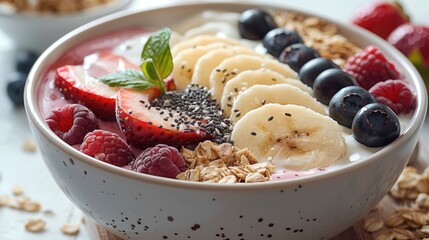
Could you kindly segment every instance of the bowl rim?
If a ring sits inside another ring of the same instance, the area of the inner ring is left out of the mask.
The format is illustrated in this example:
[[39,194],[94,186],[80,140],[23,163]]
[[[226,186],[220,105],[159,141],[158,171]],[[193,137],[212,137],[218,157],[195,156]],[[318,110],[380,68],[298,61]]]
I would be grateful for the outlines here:
[[[200,2],[195,0],[171,4],[166,4],[144,9],[130,9],[104,17],[79,27],[61,38],[48,48],[35,63],[28,76],[28,80],[25,89],[24,99],[27,116],[35,128],[53,144],[71,157],[105,172],[138,181],[176,188],[202,190],[210,191],[214,190],[229,191],[250,191],[266,189],[276,189],[312,183],[347,174],[362,168],[384,157],[393,149],[397,148],[406,142],[421,129],[427,110],[428,99],[424,83],[420,75],[408,59],[396,49],[377,36],[363,29],[341,22],[321,16],[312,12],[300,10],[284,4],[249,2],[211,1]],[[306,15],[313,15],[335,24],[340,28],[361,35],[376,45],[383,45],[383,48],[387,48],[403,66],[404,70],[412,76],[411,82],[415,84],[417,106],[408,126],[399,137],[392,143],[363,160],[349,163],[342,167],[317,174],[290,179],[248,184],[226,184],[193,182],[159,177],[135,172],[108,164],[94,159],[66,144],[51,131],[42,118],[37,107],[37,82],[43,74],[50,56],[60,46],[68,42],[72,42],[75,38],[89,30],[112,21],[131,15],[137,15],[161,9],[173,9],[179,7],[189,7],[203,5],[208,9],[217,5],[227,5],[226,8],[233,8],[233,6],[248,6],[248,8],[256,7],[268,9],[291,11]]]
[[20,12],[0,10],[0,17],[4,17],[16,20],[27,21],[44,21],[67,20],[77,18],[89,17],[98,16],[104,16],[118,10],[123,8],[129,4],[131,4],[133,0],[113,0],[113,1],[101,4],[94,7],[89,8],[74,12],[68,13],[41,13],[33,11],[24,11]]

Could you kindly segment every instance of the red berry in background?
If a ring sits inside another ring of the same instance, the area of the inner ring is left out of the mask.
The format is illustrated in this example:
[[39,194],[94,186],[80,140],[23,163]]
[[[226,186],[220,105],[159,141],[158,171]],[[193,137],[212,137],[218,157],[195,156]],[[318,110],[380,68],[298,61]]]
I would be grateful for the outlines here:
[[429,89],[429,27],[410,24],[403,24],[393,31],[389,36],[388,41],[405,55],[406,55],[413,64],[417,69],[422,76],[425,82],[428,89]]
[[416,105],[416,99],[415,95],[409,88],[405,82],[401,80],[387,80],[389,81],[380,82],[373,86],[369,91],[377,100],[378,102],[386,105],[392,109],[397,115],[402,114],[406,114],[411,112],[415,109]]
[[96,117],[93,112],[86,107],[82,105],[78,104],[68,104],[61,107],[56,108],[52,110],[50,115],[47,117],[46,122],[51,130],[58,136],[67,143],[71,145],[83,143],[82,142],[86,134],[98,128],[98,123]]
[[399,3],[395,2],[385,2],[372,2],[360,8],[352,19],[353,23],[374,33],[384,39],[386,39],[393,30],[402,24],[409,22],[409,18],[404,12],[402,7]]
[[184,158],[176,148],[163,144],[159,144],[155,146],[148,148],[142,152],[140,156],[131,164],[131,169],[134,171],[162,177],[175,178],[179,173],[184,171],[187,169]]
[[80,149],[80,151],[96,159],[113,165],[122,167],[130,163],[135,159],[134,155],[128,145],[115,133],[103,130],[95,130],[95,131],[88,133],[85,137]]
[[399,79],[399,74],[395,67],[393,63],[389,62],[381,51],[377,47],[373,46],[369,46],[362,51],[356,54],[349,58],[344,66],[343,70],[348,73],[355,77],[359,85],[367,90],[368,90],[377,83],[391,79]]
[[408,56],[415,50],[419,51],[423,58],[424,62],[423,64],[427,67],[429,67],[429,27],[424,26],[420,26],[412,24],[403,24],[394,30],[389,36],[387,40],[390,43],[403,53],[404,55]]

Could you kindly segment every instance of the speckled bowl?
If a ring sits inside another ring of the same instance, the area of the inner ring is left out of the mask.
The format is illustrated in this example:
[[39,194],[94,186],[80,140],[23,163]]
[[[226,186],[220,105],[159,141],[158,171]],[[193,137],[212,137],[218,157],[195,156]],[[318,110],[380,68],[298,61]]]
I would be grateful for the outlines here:
[[342,33],[362,46],[373,44],[379,46],[391,60],[395,62],[415,90],[417,97],[417,107],[409,125],[397,140],[367,159],[349,164],[339,169],[297,179],[264,183],[227,185],[185,182],[135,173],[97,161],[85,155],[61,141],[48,127],[41,116],[38,104],[38,87],[50,65],[69,49],[76,45],[96,36],[118,29],[137,25],[155,27],[164,27],[196,12],[209,9],[239,12],[254,7],[289,10],[281,7],[243,3],[205,3],[181,4],[138,12],[129,12],[107,17],[80,28],[67,35],[50,47],[40,58],[30,73],[25,95],[26,108],[31,126],[47,166],[55,180],[71,201],[96,222],[113,233],[126,239],[248,239],[329,239],[352,225],[379,202],[394,183],[405,166],[416,145],[427,107],[427,96],[423,81],[411,64],[396,50],[377,37],[354,27],[336,23]]

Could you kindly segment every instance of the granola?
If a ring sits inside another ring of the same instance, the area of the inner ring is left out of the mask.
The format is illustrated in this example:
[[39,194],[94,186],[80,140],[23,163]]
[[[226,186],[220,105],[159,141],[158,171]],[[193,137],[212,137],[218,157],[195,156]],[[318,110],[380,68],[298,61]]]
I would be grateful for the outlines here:
[[390,196],[401,204],[401,206],[395,208],[395,212],[392,214],[384,221],[379,222],[373,219],[367,219],[364,223],[364,229],[370,233],[375,233],[375,240],[394,239],[429,239],[429,198],[428,194],[429,184],[428,180],[429,176],[429,168],[425,169],[420,175],[415,167],[408,166],[404,170],[399,178],[389,192]]
[[261,162],[260,164],[254,155],[246,149],[239,149],[228,143],[218,144],[210,141],[206,141],[201,143],[193,150],[182,148],[181,153],[185,160],[188,166],[188,170],[177,175],[176,178],[182,180],[201,182],[230,183],[247,183],[264,182],[269,180],[272,172],[274,171],[274,164],[267,162]]
[[322,57],[331,59],[338,65],[342,67],[348,58],[361,50],[358,46],[350,41],[345,37],[338,33],[338,29],[335,24],[327,23],[321,19],[313,16],[307,17],[297,13],[280,11],[275,14],[275,19],[278,25],[298,32],[303,39],[305,44],[313,48],[319,52]]

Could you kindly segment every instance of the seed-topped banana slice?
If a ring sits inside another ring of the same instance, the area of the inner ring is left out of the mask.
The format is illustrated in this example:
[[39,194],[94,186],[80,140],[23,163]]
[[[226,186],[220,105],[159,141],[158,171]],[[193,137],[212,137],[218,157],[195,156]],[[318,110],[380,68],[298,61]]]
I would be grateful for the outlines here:
[[232,112],[230,119],[232,123],[236,122],[244,116],[250,111],[269,103],[276,103],[284,105],[288,104],[292,104],[310,108],[310,109],[323,115],[326,115],[324,106],[308,93],[303,91],[297,87],[284,82],[283,84],[269,85],[253,85],[238,95],[233,103]]
[[297,74],[287,65],[280,62],[276,60],[247,55],[238,55],[233,57],[226,59],[219,64],[212,72],[210,76],[210,81],[211,93],[213,98],[220,102],[223,92],[224,87],[228,81],[234,77],[239,73],[246,70],[254,70],[264,68],[272,70],[279,73],[285,77],[293,78],[297,78]]
[[267,58],[271,58],[270,55],[258,53],[251,49],[246,47],[240,46],[234,46],[228,45],[228,47],[221,49],[212,50],[203,56],[199,58],[194,67],[194,72],[192,77],[191,82],[208,88],[210,87],[209,81],[210,75],[215,68],[224,60],[231,57],[242,54],[243,55],[250,55],[259,56]]
[[341,133],[341,127],[333,120],[327,116],[319,114],[308,108],[295,105],[267,104],[249,112],[235,124],[232,134],[232,139],[236,147],[241,148],[247,147],[260,161],[268,161],[272,160],[275,165],[282,168],[293,170],[307,170],[315,168],[324,168],[342,160],[346,152],[346,144],[344,138]]
[[262,68],[263,69],[248,70],[241,72],[229,81],[226,84],[224,88],[220,103],[222,108],[227,116],[231,114],[231,109],[236,97],[240,92],[244,91],[250,87],[257,84],[270,85],[287,83],[291,85],[295,86],[311,95],[312,93],[312,89],[297,79],[291,78],[287,78],[282,75],[278,73],[268,69]]
[[185,49],[192,48],[196,46],[202,46],[207,45],[213,43],[224,43],[230,45],[241,45],[241,43],[235,40],[229,38],[221,37],[214,35],[201,35],[187,39],[184,40],[176,44],[171,50],[172,55],[173,57],[177,55],[180,52]]
[[182,90],[190,83],[193,75],[194,70],[194,66],[198,59],[203,56],[210,51],[213,50],[226,48],[228,45],[224,43],[216,42],[218,43],[212,43],[207,45],[197,46],[183,50],[179,53],[173,59],[173,64],[174,64],[172,73],[174,77],[174,81],[178,90]]

